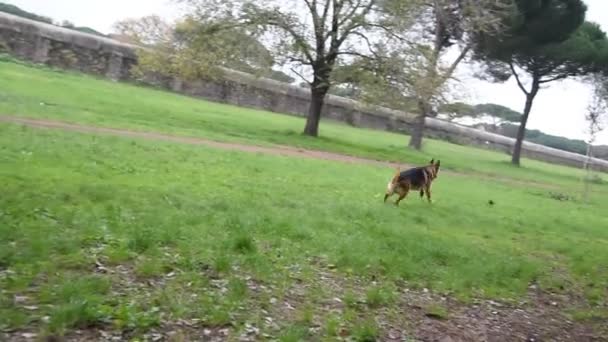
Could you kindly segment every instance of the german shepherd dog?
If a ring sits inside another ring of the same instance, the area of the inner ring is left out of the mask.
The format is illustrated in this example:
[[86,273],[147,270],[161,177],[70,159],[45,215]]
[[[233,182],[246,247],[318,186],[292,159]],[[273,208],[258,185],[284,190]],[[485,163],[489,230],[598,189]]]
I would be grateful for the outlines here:
[[437,178],[440,166],[440,159],[436,163],[433,158],[427,166],[417,167],[403,171],[397,170],[397,172],[388,184],[386,193],[384,199],[384,203],[391,196],[398,193],[399,197],[394,204],[398,206],[401,200],[405,198],[410,190],[419,190],[421,199],[426,192],[426,195],[429,203],[432,203],[431,194],[431,185],[433,180]]

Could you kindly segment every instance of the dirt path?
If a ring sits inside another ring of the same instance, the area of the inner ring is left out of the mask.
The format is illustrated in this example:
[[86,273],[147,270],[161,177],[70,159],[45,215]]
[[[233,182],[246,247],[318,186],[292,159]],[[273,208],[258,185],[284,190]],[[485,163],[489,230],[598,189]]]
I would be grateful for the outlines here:
[[[39,128],[56,129],[86,133],[99,133],[127,137],[140,138],[159,141],[164,141],[195,145],[201,145],[221,149],[273,155],[288,156],[335,161],[388,166],[393,166],[395,167],[399,164],[384,161],[380,161],[350,156],[329,152],[310,150],[281,145],[275,145],[271,147],[267,147],[234,143],[222,142],[201,138],[179,136],[155,132],[147,132],[113,128],[109,128],[76,124],[44,119],[35,119],[0,115],[0,121],[25,125],[30,127]],[[400,164],[402,167],[407,165]]]
[[[381,166],[393,168],[397,167],[406,168],[412,166],[407,164],[376,160],[322,151],[305,149],[281,145],[274,145],[270,147],[216,141],[203,138],[187,137],[154,132],[137,131],[117,128],[111,128],[78,124],[45,119],[19,117],[6,115],[0,115],[0,122],[20,124],[35,128],[53,129],[85,133],[103,134],[152,140],[204,146],[226,150],[237,151],[304,158]],[[489,179],[509,184],[530,185],[541,188],[550,189],[557,189],[557,187],[551,184],[519,180],[511,178],[497,177],[481,173],[459,173],[451,171],[442,171],[450,175],[467,176],[474,174],[477,178]]]

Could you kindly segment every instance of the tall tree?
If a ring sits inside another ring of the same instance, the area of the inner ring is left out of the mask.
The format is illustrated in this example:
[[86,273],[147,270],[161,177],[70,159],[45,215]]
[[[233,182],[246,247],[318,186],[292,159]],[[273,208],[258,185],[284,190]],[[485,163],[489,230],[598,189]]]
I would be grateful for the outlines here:
[[195,21],[214,24],[218,30],[231,27],[240,27],[252,34],[261,36],[267,47],[279,62],[288,66],[309,84],[311,92],[310,105],[304,132],[308,136],[317,136],[325,98],[332,85],[332,74],[335,68],[341,64],[346,63],[355,56],[371,60],[375,58],[375,44],[398,44],[400,39],[395,28],[404,24],[408,15],[408,10],[419,0],[293,0],[288,2],[277,0],[260,1],[246,0],[181,0],[190,6],[189,18]]
[[587,131],[588,137],[586,158],[583,167],[586,172],[584,183],[584,197],[586,201],[588,199],[591,176],[590,162],[593,157],[593,145],[597,139],[597,135],[603,130],[608,122],[608,81],[604,75],[595,74],[590,77],[590,83],[592,87],[592,94],[585,118],[588,125]]
[[358,61],[362,66],[358,69],[370,69],[369,73],[361,76],[360,80],[364,85],[368,98],[393,107],[409,108],[414,103],[417,114],[414,120],[409,147],[416,149],[421,149],[426,117],[435,116],[439,107],[445,102],[449,91],[448,82],[453,76],[456,69],[469,53],[472,46],[471,38],[474,31],[493,31],[498,29],[500,24],[498,13],[506,9],[495,1],[481,0],[423,0],[420,9],[416,14],[416,23],[407,31],[408,43],[396,48],[387,45],[381,50],[383,58],[382,63],[366,67],[363,59]]
[[[596,24],[584,22],[586,7],[581,0],[515,0],[515,6],[512,14],[504,18],[505,30],[492,32],[477,32],[475,48],[476,57],[482,60],[490,61],[490,71],[500,76],[499,80],[504,81],[512,76],[516,79],[518,86],[525,95],[526,99],[522,117],[512,155],[512,164],[520,165],[521,150],[526,130],[526,126],[534,100],[543,84],[560,80],[570,77],[581,76],[598,69],[608,61],[608,46],[605,33]],[[527,86],[522,72],[526,74],[530,80]],[[505,74],[504,69],[509,70]]]
[[[423,38],[411,46],[409,51],[405,51],[417,62],[409,65],[417,67],[408,70],[409,89],[417,104],[418,112],[411,135],[409,146],[417,150],[421,149],[426,117],[434,115],[434,110],[440,103],[444,94],[446,83],[452,76],[458,66],[469,53],[471,46],[468,40],[467,31],[475,28],[482,23],[481,16],[482,11],[475,10],[475,6],[482,5],[477,1],[430,0],[425,3],[426,9],[419,17],[419,26],[422,30],[419,37]],[[451,47],[458,49],[458,54],[446,63],[441,63],[449,58],[445,56]]]

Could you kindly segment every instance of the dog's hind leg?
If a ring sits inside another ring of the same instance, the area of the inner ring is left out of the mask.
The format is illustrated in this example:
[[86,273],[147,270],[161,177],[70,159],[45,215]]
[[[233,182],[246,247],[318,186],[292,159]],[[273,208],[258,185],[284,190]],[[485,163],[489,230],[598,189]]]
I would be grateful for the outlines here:
[[423,198],[424,194],[424,188],[420,189],[420,198]]
[[395,205],[398,206],[399,206],[400,201],[402,201],[406,196],[406,194],[402,195],[400,195],[400,197],[396,200]]
[[400,195],[396,202],[395,203],[396,206],[399,206],[399,204],[407,195],[409,191],[409,187],[408,187],[404,189],[402,193],[400,193]]

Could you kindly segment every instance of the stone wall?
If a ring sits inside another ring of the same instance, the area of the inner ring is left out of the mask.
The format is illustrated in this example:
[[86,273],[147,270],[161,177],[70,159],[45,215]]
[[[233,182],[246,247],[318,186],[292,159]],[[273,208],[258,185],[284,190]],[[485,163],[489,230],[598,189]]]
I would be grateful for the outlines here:
[[[83,33],[29,20],[0,12],[0,51],[4,51],[22,59],[62,68],[71,69],[98,75],[119,81],[131,81],[131,68],[137,63],[136,46],[97,36]],[[157,85],[176,92],[220,102],[298,116],[305,116],[308,110],[310,90],[232,70],[225,70],[223,81],[210,82],[206,81],[188,82],[176,79],[169,79],[153,82]],[[410,114],[381,107],[367,105],[345,98],[329,95],[322,114],[323,118],[337,120],[353,126],[404,133],[410,133],[412,118]],[[509,154],[514,144],[514,139],[428,117],[426,121],[426,136],[461,144],[481,146],[504,152]],[[523,154],[527,157],[550,162],[579,167],[583,164],[584,156],[535,144],[524,142]],[[593,159],[593,166],[598,169],[608,172],[608,160]]]

